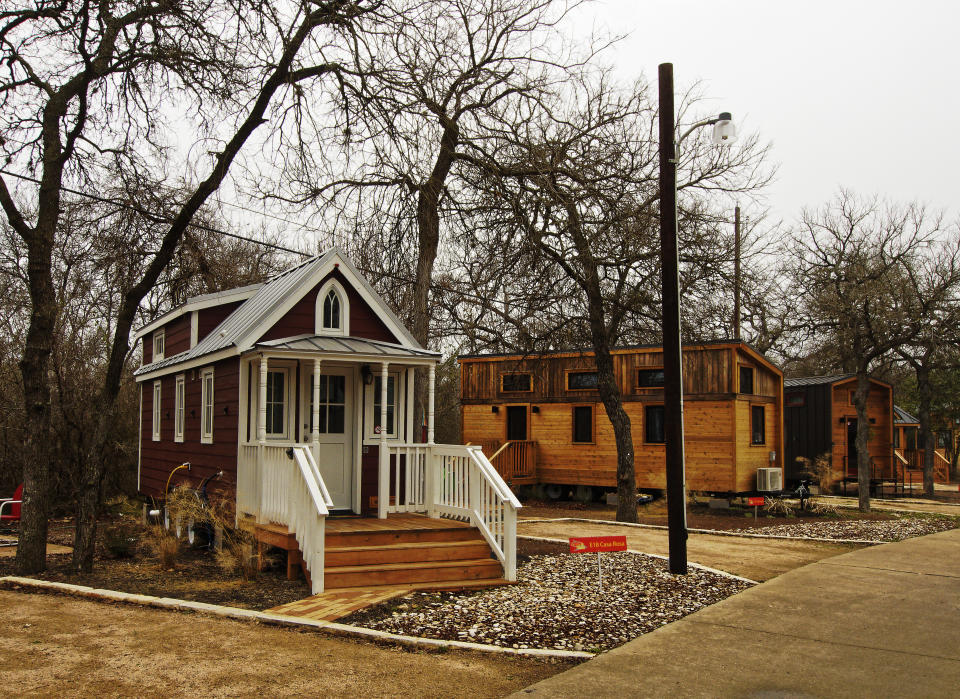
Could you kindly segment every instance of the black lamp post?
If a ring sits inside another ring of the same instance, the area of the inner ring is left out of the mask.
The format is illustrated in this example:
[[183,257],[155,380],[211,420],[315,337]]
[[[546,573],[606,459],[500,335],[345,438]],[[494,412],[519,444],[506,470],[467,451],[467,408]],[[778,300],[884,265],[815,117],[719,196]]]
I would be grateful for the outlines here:
[[735,136],[730,113],[724,112],[717,117],[696,123],[678,139],[675,134],[673,72],[672,63],[659,64],[659,159],[662,303],[663,315],[662,321],[664,364],[664,413],[669,542],[669,571],[675,574],[687,574],[687,540],[682,382],[676,187],[677,145],[696,129],[708,125],[714,125],[713,139],[715,143],[729,142]]

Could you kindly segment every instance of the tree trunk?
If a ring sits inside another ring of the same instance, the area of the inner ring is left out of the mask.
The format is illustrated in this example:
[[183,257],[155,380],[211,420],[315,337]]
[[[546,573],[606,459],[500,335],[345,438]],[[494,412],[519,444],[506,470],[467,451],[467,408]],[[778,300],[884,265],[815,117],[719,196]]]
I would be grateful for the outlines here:
[[[440,235],[439,206],[444,184],[452,166],[459,138],[459,128],[455,122],[447,122],[440,140],[439,149],[430,177],[419,189],[417,207],[418,251],[413,297],[412,322],[412,335],[424,348],[428,348],[431,315],[429,305],[429,294],[432,281],[432,274],[439,247]],[[417,368],[415,376],[415,411],[414,422],[418,440],[420,428],[424,422],[428,390],[425,369]]]
[[857,453],[859,510],[865,513],[870,511],[870,498],[871,472],[870,455],[868,450],[869,424],[867,410],[867,402],[870,388],[869,375],[864,367],[857,370],[857,386],[854,396],[854,400],[857,416],[857,429],[855,441]]
[[924,450],[924,463],[923,482],[924,494],[930,496],[934,495],[934,469],[935,449],[934,436],[931,429],[930,415],[932,398],[932,390],[930,382],[929,369],[917,366],[916,371],[919,405],[919,419],[920,423],[919,438]]
[[[53,345],[54,329],[58,310],[52,275],[52,249],[59,216],[59,180],[63,167],[54,162],[45,172],[40,191],[41,212],[35,228],[28,232],[28,283],[31,302],[31,317],[20,365],[23,384],[25,415],[22,457],[24,486],[19,538],[15,564],[17,574],[26,575],[44,571],[46,563],[46,545],[50,504],[50,389],[48,379],[49,361]],[[58,144],[46,144],[55,154],[60,152]]]

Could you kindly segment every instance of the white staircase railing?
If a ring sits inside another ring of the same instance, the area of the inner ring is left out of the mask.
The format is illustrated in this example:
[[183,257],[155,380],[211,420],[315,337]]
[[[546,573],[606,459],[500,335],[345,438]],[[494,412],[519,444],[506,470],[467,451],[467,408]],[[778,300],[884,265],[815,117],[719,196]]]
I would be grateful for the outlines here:
[[294,533],[310,574],[313,594],[322,593],[324,586],[324,554],[325,520],[333,504],[309,446],[263,447],[271,453],[262,455],[261,466],[269,464],[269,468],[261,468],[258,514],[259,521],[274,522],[285,525]]
[[410,444],[388,446],[390,458],[381,460],[381,477],[389,482],[389,501],[380,505],[386,512],[425,512],[431,517],[442,516],[469,522],[478,528],[504,567],[504,577],[511,581],[516,580],[516,534],[517,512],[521,504],[478,446]]

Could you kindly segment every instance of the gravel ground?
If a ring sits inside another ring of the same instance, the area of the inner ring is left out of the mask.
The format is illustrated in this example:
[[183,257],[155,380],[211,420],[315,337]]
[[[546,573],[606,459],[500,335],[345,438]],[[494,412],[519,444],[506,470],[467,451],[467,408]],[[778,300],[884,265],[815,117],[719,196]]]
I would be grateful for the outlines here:
[[536,555],[518,568],[518,584],[474,593],[417,593],[350,616],[342,621],[390,632],[432,638],[470,641],[517,648],[540,648],[596,651],[607,650],[750,587],[747,583],[691,567],[687,577],[669,574],[665,560],[626,552],[603,554],[603,593],[598,589],[597,560],[595,555]]
[[747,533],[794,537],[810,537],[830,539],[848,539],[883,542],[899,541],[910,538],[944,531],[960,527],[960,519],[949,517],[936,517],[903,516],[891,520],[875,521],[870,520],[802,522],[753,528],[751,527],[729,530],[729,532]]

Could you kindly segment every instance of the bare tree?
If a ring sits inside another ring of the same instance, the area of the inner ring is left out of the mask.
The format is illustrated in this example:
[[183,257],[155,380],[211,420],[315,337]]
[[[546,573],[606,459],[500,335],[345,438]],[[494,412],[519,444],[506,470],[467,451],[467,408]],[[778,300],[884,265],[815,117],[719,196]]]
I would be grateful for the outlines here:
[[[916,339],[926,322],[916,297],[909,293],[910,273],[922,245],[939,237],[941,221],[916,205],[904,206],[884,205],[876,199],[863,199],[844,189],[830,202],[817,211],[804,211],[802,222],[789,241],[792,273],[791,293],[802,333],[794,337],[803,354],[835,357],[836,369],[856,373],[857,383],[853,398],[858,420],[856,438],[859,501],[860,511],[870,511],[871,457],[868,447],[869,425],[867,407],[871,374],[890,353]],[[939,298],[943,291],[931,288],[926,291]]]
[[[924,450],[924,493],[930,496],[934,495],[935,439],[932,420],[934,373],[958,368],[955,349],[960,325],[960,302],[960,236],[955,229],[947,241],[939,241],[929,246],[925,246],[905,266],[905,289],[920,320],[918,331],[912,340],[896,348],[896,353],[915,372],[920,426],[920,437]],[[931,224],[931,230],[939,230],[941,225]]]
[[[337,71],[338,65],[319,61],[298,64],[298,54],[308,45],[316,55],[326,42],[349,46],[357,23],[384,8],[381,1],[305,0],[278,7],[265,0],[163,0],[148,3],[114,4],[85,0],[15,4],[0,10],[0,53],[5,71],[0,87],[0,143],[6,163],[36,175],[35,186],[10,187],[6,177],[0,178],[0,203],[11,227],[26,244],[31,313],[21,364],[25,412],[23,448],[24,494],[23,521],[16,566],[22,574],[44,569],[50,469],[46,451],[50,426],[50,390],[47,378],[58,310],[51,268],[53,246],[59,226],[65,189],[70,184],[96,186],[107,165],[113,166],[142,191],[160,178],[147,174],[162,166],[166,146],[159,134],[170,133],[164,106],[184,106],[197,114],[206,133],[207,174],[198,178],[177,208],[150,260],[130,283],[116,312],[110,352],[99,396],[98,421],[85,460],[74,551],[74,566],[86,570],[91,568],[100,491],[132,323],[140,305],[169,262],[193,216],[222,182],[245,142],[264,123],[275,96],[297,81],[318,79]],[[312,44],[320,27],[325,30],[322,40]],[[24,214],[29,202],[33,216]]]
[[[489,210],[487,244],[513,239],[534,249],[551,278],[561,278],[555,321],[570,340],[576,328],[595,353],[599,395],[613,427],[617,451],[618,521],[636,521],[634,458],[630,419],[623,408],[611,351],[626,339],[653,336],[659,323],[659,271],[657,162],[656,109],[643,82],[622,90],[610,84],[603,74],[592,74],[568,84],[569,91],[557,91],[547,110],[525,119],[515,119],[499,146],[489,153],[474,185]],[[681,217],[686,240],[684,266],[688,291],[716,279],[717,255],[707,242],[715,238],[717,214],[702,198],[711,189],[745,193],[765,184],[769,174],[762,166],[765,149],[749,137],[730,153],[720,152],[695,137],[688,143],[681,161]],[[501,283],[525,290],[534,285],[508,267],[496,266]]]

